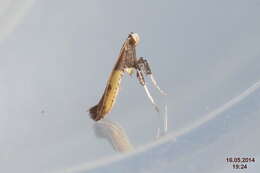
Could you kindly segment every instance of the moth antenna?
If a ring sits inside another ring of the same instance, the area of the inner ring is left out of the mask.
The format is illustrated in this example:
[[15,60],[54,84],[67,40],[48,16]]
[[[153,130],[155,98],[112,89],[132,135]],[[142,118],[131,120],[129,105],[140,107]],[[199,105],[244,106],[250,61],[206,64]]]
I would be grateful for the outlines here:
[[150,74],[150,77],[153,84],[159,91],[162,95],[167,95],[163,90],[162,91],[154,78],[152,74]]
[[158,112],[159,112],[159,108],[158,107],[154,101],[154,100],[151,95],[146,85],[144,84],[143,86],[145,90],[148,97],[154,106],[155,110]]

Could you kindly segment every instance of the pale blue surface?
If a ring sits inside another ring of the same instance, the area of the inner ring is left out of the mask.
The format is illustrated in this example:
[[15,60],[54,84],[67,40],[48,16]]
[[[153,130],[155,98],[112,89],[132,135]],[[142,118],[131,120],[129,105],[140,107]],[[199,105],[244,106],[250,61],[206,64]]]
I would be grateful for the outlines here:
[[[194,1],[136,1],[79,1],[41,0],[17,2],[8,0],[0,3],[0,116],[0,172],[47,172],[72,168],[90,163],[105,157],[113,157],[116,153],[106,140],[97,138],[93,130],[94,123],[88,116],[85,110],[97,103],[103,92],[106,82],[123,42],[130,31],[136,32],[140,35],[141,41],[136,54],[147,58],[160,85],[169,95],[165,98],[149,85],[156,100],[163,110],[163,104],[168,104],[168,127],[169,133],[188,127],[211,112],[220,107],[258,81],[260,72],[260,1],[229,0],[211,1],[204,0]],[[227,155],[217,151],[233,152],[242,150],[240,154],[259,156],[259,126],[258,110],[254,105],[259,105],[258,96],[249,96],[250,103],[242,103],[235,108],[197,129],[186,134],[175,142],[164,145],[173,145],[168,159],[171,164],[166,164],[165,171],[173,169],[180,171],[182,166],[187,172],[208,170],[211,166],[195,161],[200,157],[212,158],[218,152],[218,160],[212,172],[228,172],[227,164],[223,161]],[[155,141],[156,131],[162,124],[137,80],[126,75],[122,83],[122,88],[115,106],[108,118],[112,121],[119,123],[134,146],[138,148]],[[126,167],[137,164],[129,159],[111,165],[108,169],[119,166]],[[160,151],[149,150],[141,156],[134,155],[134,158],[144,159],[151,153]],[[242,118],[243,121],[230,121],[227,114]],[[242,146],[235,140],[246,137]],[[152,166],[143,166],[142,171],[149,169],[156,171]],[[158,156],[158,160],[165,162],[164,156]],[[227,147],[232,143],[232,147]]]

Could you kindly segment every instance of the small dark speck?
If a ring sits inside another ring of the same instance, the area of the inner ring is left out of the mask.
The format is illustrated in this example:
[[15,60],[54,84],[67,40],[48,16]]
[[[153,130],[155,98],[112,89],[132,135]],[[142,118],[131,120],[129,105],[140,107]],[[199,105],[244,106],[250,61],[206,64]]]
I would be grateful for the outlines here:
[[45,110],[41,110],[41,115],[45,115],[46,111],[45,113]]

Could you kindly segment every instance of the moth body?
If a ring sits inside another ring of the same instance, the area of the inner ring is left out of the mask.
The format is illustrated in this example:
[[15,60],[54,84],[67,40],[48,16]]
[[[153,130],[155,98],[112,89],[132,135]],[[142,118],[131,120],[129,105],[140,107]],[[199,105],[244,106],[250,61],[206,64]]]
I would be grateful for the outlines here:
[[[157,111],[159,110],[156,105],[148,90],[144,80],[144,74],[146,75],[150,75],[152,74],[149,66],[148,61],[141,57],[139,58],[136,57],[136,52],[135,48],[138,43],[139,43],[140,39],[137,33],[130,33],[128,37],[121,48],[119,56],[112,71],[108,80],[107,83],[105,90],[100,100],[97,105],[94,106],[89,109],[90,115],[93,120],[97,121],[101,119],[111,111],[115,103],[117,95],[118,95],[120,87],[121,80],[125,72],[131,75],[132,74],[135,69],[137,73],[137,77],[140,83],[144,88],[149,98],[155,107]],[[156,84],[155,80],[154,83]]]

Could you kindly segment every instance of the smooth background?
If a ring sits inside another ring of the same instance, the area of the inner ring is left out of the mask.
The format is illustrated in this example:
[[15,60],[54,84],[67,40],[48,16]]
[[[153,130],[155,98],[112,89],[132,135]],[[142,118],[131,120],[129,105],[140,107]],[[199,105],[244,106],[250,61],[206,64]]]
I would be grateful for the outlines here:
[[[137,49],[138,56],[146,57],[149,61],[156,78],[163,89],[169,94],[166,98],[162,96],[150,85],[152,93],[162,109],[164,104],[168,104],[169,131],[174,131],[187,126],[225,103],[259,80],[260,59],[260,1],[229,0],[211,1],[202,0],[194,1],[134,1],[62,1],[58,0],[12,1],[0,1],[0,111],[0,172],[44,172],[52,170],[58,170],[115,154],[111,146],[106,140],[97,138],[94,133],[93,128],[94,123],[89,117],[86,110],[97,103],[103,92],[108,77],[124,40],[131,31],[136,32],[141,36],[141,42]],[[156,129],[161,126],[161,122],[141,87],[134,76],[126,76],[122,82],[122,87],[116,104],[108,119],[118,123],[122,126],[135,147],[154,141],[156,134]],[[259,127],[253,130],[254,140],[259,141]],[[256,146],[256,142],[252,141],[248,147]]]

